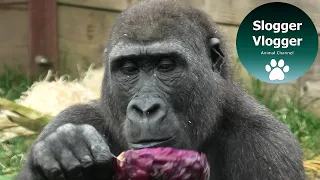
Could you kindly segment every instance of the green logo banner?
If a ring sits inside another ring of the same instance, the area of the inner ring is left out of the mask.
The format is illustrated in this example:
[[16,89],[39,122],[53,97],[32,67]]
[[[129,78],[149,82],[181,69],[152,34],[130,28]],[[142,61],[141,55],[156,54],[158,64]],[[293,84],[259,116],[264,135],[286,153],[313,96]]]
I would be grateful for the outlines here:
[[248,72],[257,78],[268,83],[279,84],[293,81],[300,77],[309,70],[315,59],[318,51],[318,37],[316,29],[312,21],[307,14],[300,9],[292,5],[285,3],[275,2],[262,5],[250,12],[244,19],[239,28],[236,41],[237,51],[241,62]]

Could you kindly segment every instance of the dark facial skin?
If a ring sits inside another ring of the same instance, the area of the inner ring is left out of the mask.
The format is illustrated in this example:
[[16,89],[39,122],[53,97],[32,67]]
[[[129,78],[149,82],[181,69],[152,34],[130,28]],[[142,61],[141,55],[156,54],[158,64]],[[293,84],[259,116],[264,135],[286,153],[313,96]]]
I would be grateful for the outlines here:
[[[128,143],[130,148],[143,148],[153,146],[169,146],[186,149],[191,147],[190,137],[183,139],[189,135],[186,131],[191,131],[192,121],[188,116],[184,116],[181,104],[182,95],[192,93],[193,87],[184,86],[190,84],[197,84],[194,80],[188,60],[192,61],[185,56],[188,49],[172,42],[171,49],[166,48],[170,42],[164,42],[160,43],[154,42],[150,42],[144,46],[138,45],[130,45],[122,49],[117,45],[111,50],[109,58],[110,60],[110,70],[111,78],[109,82],[111,88],[109,91],[117,97],[123,97],[128,100],[123,107],[127,104],[126,111],[126,117],[119,117],[124,123],[124,135]],[[177,91],[175,90],[184,87],[183,91]],[[191,47],[188,51],[192,51]],[[111,108],[114,105],[110,104]]]
[[113,174],[112,159],[123,151],[151,147],[172,147],[182,149],[190,149],[205,153],[210,165],[210,180],[288,180],[304,180],[305,176],[302,164],[302,153],[300,145],[286,126],[281,123],[263,106],[242,90],[240,86],[233,82],[230,67],[231,59],[223,37],[217,27],[206,14],[176,0],[148,0],[137,4],[120,15],[110,33],[106,50],[105,73],[102,85],[102,95],[100,99],[86,104],[72,106],[63,111],[49,123],[32,146],[25,165],[17,179],[22,180],[54,180],[59,179],[72,180],[76,179],[85,180],[89,179],[100,180],[112,179]]

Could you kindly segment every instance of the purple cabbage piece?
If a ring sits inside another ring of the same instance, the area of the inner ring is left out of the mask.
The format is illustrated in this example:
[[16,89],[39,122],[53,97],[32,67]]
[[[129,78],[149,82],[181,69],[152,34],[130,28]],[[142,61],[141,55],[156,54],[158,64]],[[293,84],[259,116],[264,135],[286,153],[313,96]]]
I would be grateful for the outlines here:
[[135,150],[130,150],[125,153],[123,161],[116,160],[116,166],[114,180],[148,180],[152,179],[173,180],[208,180],[209,178],[210,170],[209,165],[205,156],[203,153],[187,150],[181,150],[170,148],[145,148],[147,149]]

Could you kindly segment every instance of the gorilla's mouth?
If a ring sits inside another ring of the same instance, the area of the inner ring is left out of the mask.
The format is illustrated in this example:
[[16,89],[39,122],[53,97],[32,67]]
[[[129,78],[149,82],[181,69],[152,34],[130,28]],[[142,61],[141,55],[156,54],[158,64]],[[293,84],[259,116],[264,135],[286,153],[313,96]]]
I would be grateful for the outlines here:
[[168,147],[173,144],[174,144],[176,136],[175,134],[174,136],[167,138],[155,139],[151,139],[141,140],[137,142],[133,143],[129,143],[130,147],[134,149],[140,149],[154,147]]

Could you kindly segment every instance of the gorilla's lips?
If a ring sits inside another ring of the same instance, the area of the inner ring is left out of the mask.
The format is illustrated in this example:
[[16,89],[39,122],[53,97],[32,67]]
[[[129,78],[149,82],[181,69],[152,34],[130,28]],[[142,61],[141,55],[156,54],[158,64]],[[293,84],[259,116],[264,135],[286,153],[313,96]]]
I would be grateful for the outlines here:
[[135,150],[130,150],[119,155],[117,160],[116,158],[115,160],[116,167],[114,180],[146,180],[153,179],[176,180],[205,180],[209,179],[210,171],[209,165],[206,158],[204,154],[193,151],[187,150],[181,150],[170,148],[145,148],[147,149]]
[[143,140],[133,143],[129,143],[130,147],[134,149],[139,149],[160,147],[165,147],[169,146],[174,143],[176,137],[174,134],[174,136],[167,138],[159,139],[155,139]]

